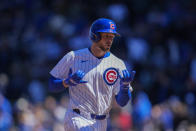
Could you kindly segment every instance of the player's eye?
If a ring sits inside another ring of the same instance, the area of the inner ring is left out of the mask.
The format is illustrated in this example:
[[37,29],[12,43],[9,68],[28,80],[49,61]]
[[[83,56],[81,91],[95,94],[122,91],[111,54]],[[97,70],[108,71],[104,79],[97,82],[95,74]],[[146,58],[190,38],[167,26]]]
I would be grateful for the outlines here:
[[103,38],[108,39],[114,39],[114,36],[112,35],[103,35]]

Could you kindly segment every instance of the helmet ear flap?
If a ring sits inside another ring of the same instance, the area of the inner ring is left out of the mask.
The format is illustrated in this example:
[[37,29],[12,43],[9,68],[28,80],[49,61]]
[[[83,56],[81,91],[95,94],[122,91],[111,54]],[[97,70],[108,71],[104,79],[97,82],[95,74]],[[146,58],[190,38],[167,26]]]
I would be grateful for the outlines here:
[[98,42],[101,38],[100,33],[96,32],[98,33],[90,32],[90,39],[95,42]]

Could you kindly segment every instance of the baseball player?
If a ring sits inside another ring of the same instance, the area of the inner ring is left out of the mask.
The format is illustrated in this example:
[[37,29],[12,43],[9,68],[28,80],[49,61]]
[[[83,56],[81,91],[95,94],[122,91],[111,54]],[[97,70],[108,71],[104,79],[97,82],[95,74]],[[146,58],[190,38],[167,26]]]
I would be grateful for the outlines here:
[[65,120],[64,127],[66,131],[105,131],[107,127],[107,120],[112,103],[115,99],[120,106],[124,106],[128,103],[130,91],[132,88],[130,85],[135,75],[135,71],[129,72],[126,68],[124,62],[120,59],[113,55],[110,51],[114,37],[119,35],[116,30],[116,25],[111,19],[100,18],[93,22],[90,29],[89,36],[92,41],[92,45],[91,47],[75,51],[72,51],[65,55],[50,72],[51,76],[49,83],[49,88],[53,90],[60,90],[69,87],[70,102],[67,111],[65,115]]

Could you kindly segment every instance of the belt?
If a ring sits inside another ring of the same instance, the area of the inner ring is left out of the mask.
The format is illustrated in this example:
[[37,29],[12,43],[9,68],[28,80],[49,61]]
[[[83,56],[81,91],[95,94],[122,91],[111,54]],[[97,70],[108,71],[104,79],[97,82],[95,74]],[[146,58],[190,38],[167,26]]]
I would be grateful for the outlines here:
[[[100,120],[104,120],[106,117],[106,115],[102,115],[90,114],[91,118],[93,119]],[[74,112],[78,114],[80,114],[80,110],[78,109],[73,109]]]

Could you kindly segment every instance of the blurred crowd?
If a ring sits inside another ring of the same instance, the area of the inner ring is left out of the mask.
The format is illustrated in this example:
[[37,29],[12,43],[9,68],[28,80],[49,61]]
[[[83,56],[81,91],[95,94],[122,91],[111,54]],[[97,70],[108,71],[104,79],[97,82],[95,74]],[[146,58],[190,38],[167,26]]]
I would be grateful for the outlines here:
[[128,105],[121,109],[115,102],[108,121],[108,131],[116,131],[120,130],[125,131],[196,131],[196,43],[196,33],[195,28],[196,18],[195,14],[196,4],[194,0],[124,0],[118,0],[115,2],[111,0],[88,0],[84,1],[80,0],[73,0],[69,1],[65,0],[1,0],[0,3],[0,131],[53,131],[59,131],[63,130],[63,120],[69,99],[68,88],[64,92],[54,93],[48,92],[48,82],[49,72],[62,57],[69,51],[88,47],[92,44],[88,36],[90,24],[96,19],[101,17],[110,18],[116,22],[118,31],[122,36],[115,38],[111,52],[125,61],[128,68],[136,70],[136,75],[135,80],[132,84],[134,88],[132,95],[132,99]]

